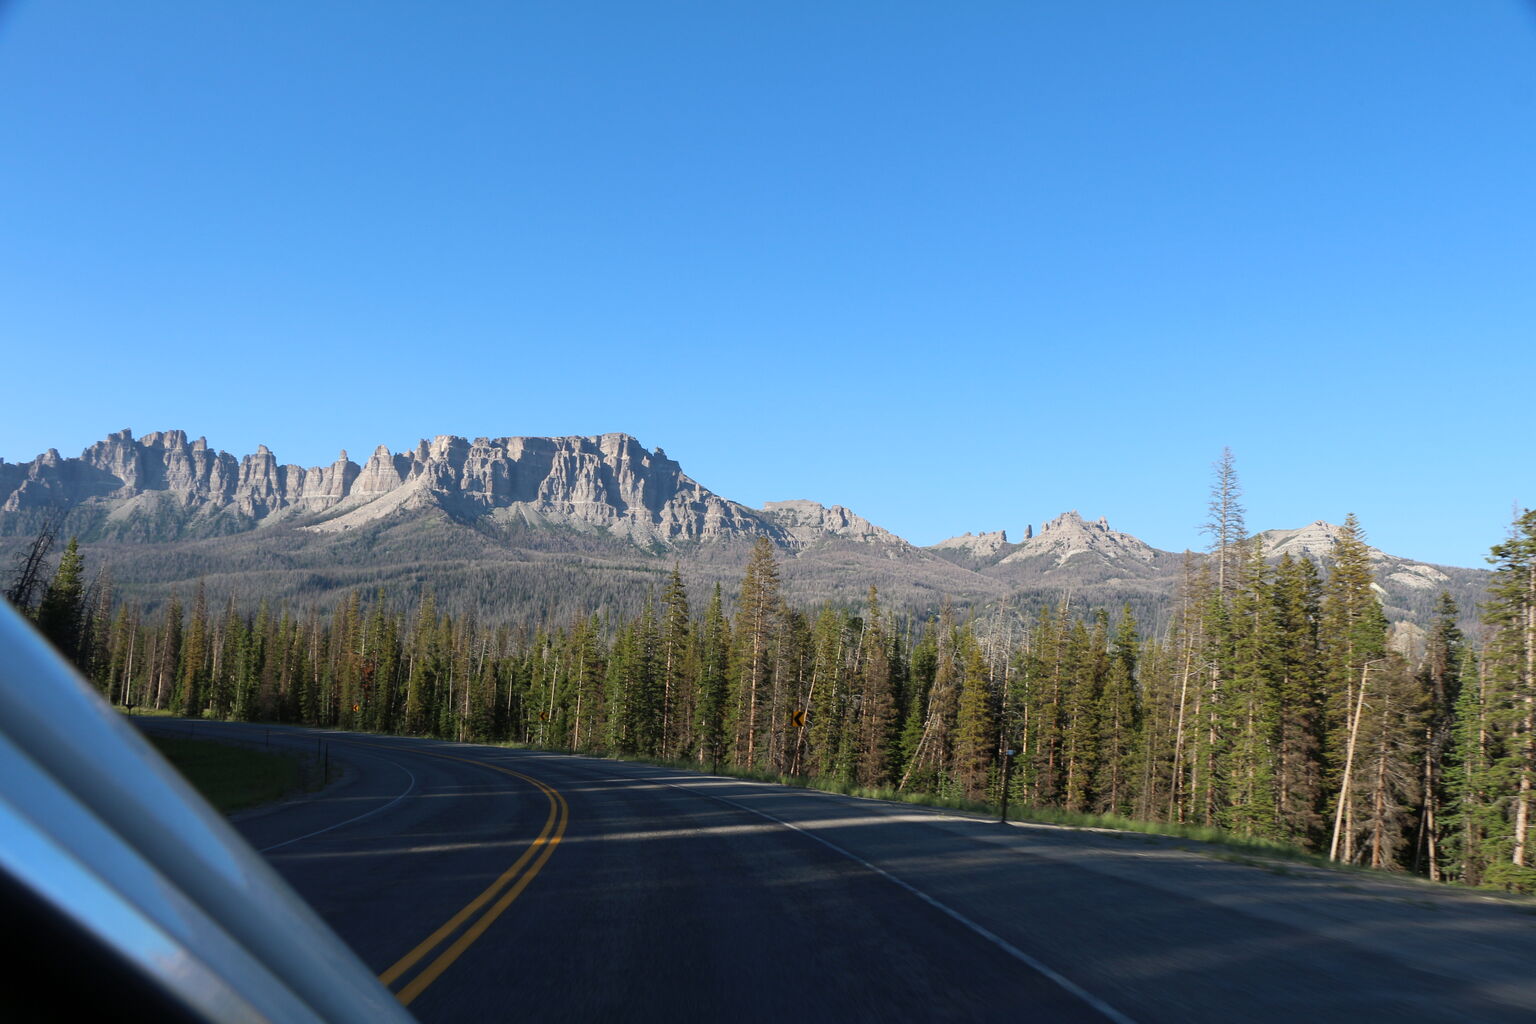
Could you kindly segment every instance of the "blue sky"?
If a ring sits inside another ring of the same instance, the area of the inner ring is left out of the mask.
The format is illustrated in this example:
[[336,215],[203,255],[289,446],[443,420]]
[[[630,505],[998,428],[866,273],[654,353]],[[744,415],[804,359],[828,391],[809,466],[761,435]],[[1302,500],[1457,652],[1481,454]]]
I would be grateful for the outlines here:
[[22,0],[0,8],[0,362],[12,384],[0,409],[0,457],[20,462],[51,446],[71,455],[113,430],[183,428],[239,455],[267,443],[282,460],[311,465],[435,435],[636,434],[716,492],[749,504],[795,496],[843,504],[920,544],[967,530],[1022,529],[1074,507],[1167,549],[1197,547],[1213,459],[1233,448],[1252,528],[1290,527],[1355,511],[1378,547],[1422,560],[1479,566],[1518,504],[1536,503],[1529,392],[1536,344],[1536,8],[1518,1],[1338,0],[1262,3],[898,3],[275,2],[255,4]]

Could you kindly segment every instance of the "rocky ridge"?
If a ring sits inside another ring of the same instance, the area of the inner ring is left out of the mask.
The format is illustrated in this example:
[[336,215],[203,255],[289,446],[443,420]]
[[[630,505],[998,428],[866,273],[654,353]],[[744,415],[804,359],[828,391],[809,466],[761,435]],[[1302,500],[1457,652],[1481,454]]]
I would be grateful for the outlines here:
[[999,561],[1002,566],[1039,558],[1049,559],[1054,566],[1060,567],[1073,558],[1084,554],[1096,555],[1108,560],[1150,564],[1159,552],[1134,536],[1112,529],[1104,516],[1093,522],[1087,521],[1074,509],[1042,525],[1038,533],[1034,533]]
[[913,548],[908,542],[840,505],[826,507],[810,500],[788,500],[764,503],[763,513],[774,524],[781,528],[785,539],[792,543],[807,545],[829,537],[908,550]]
[[[985,560],[997,555],[1009,546],[1005,530],[974,534],[967,532],[959,536],[948,538],[928,547],[930,551],[941,552],[950,552],[967,556],[974,559]],[[1027,530],[1026,539],[1033,534]]]
[[0,464],[0,513],[87,505],[105,513],[106,529],[152,512],[163,502],[179,513],[179,536],[207,535],[212,521],[233,516],[246,528],[291,518],[303,529],[327,534],[361,528],[399,513],[435,508],[467,522],[485,516],[497,523],[601,531],[644,547],[767,536],[783,547],[798,548],[834,538],[910,550],[907,542],[843,507],[801,500],[773,502],[759,511],[718,496],[689,477],[661,448],[649,450],[622,432],[586,437],[466,438],[443,434],[400,453],[380,444],[361,467],[343,449],[331,466],[306,468],[283,463],[265,446],[239,459],[179,430],[150,433],[137,440],[125,429],[86,449],[78,459],[65,459],[52,449],[27,464]]
[[[734,584],[751,540],[767,536],[785,553],[785,584],[803,601],[861,601],[872,583],[892,605],[927,614],[947,598],[976,606],[1002,601],[1018,611],[1070,598],[1074,606],[1130,604],[1152,624],[1165,612],[1184,559],[1071,510],[1011,543],[1003,530],[958,536],[921,549],[845,507],[802,500],[770,502],[759,510],[725,499],[686,475],[675,460],[623,433],[576,437],[431,438],[399,453],[380,444],[360,466],[344,451],[328,466],[284,465],[265,445],[240,459],[174,429],[135,437],[124,429],[68,459],[51,449],[29,463],[0,463],[0,556],[8,557],[54,508],[71,510],[66,529],[109,559],[119,582],[164,596],[199,579],[227,579],[226,590],[276,599],[335,592],[351,587],[452,588],[475,607],[519,601],[531,607],[586,613],[597,594],[614,593],[639,608],[661,567],[681,562],[699,584]],[[1440,589],[1448,589],[1472,615],[1487,571],[1433,566],[1372,550],[1390,618],[1426,620]],[[1320,521],[1299,529],[1262,533],[1266,556],[1296,555],[1327,561],[1340,527]],[[480,579],[473,596],[460,585],[466,578]]]
[[288,508],[322,512],[345,498],[360,471],[343,450],[331,466],[306,469],[292,465],[280,465],[265,445],[238,460],[227,452],[212,450],[202,436],[189,442],[185,430],[153,432],[136,441],[129,430],[122,430],[87,448],[78,459],[63,459],[54,448],[28,463],[0,465],[0,512],[16,512],[38,507],[72,506],[96,499],[124,501],[155,493],[171,494],[182,507],[194,513],[232,512],[256,520]]
[[[1276,559],[1288,554],[1295,558],[1305,557],[1322,562],[1331,557],[1332,548],[1342,531],[1342,526],[1318,520],[1296,530],[1271,530],[1258,533],[1266,559]],[[1382,582],[1420,591],[1437,591],[1446,585],[1451,577],[1440,568],[1391,555],[1374,547],[1368,547],[1369,555]]]

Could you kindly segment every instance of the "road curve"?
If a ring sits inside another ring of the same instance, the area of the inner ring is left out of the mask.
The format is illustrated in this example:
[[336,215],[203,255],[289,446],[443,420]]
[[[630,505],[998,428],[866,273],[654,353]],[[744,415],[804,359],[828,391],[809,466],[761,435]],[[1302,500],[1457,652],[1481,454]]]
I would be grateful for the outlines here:
[[341,778],[315,797],[236,816],[235,826],[423,1020],[978,1020],[1096,1022],[1276,1021],[1530,1021],[1536,1014],[1536,918],[1531,905],[1430,886],[1303,868],[1213,860],[1196,844],[1141,835],[1023,826],[622,762],[398,738],[198,722],[201,734],[312,751],[324,743]]

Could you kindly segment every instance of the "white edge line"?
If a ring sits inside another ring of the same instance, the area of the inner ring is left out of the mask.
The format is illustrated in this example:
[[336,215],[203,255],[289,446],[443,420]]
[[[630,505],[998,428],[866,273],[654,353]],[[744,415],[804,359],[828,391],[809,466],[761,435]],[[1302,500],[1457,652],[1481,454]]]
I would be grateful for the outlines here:
[[385,804],[364,813],[306,834],[260,849],[256,852],[263,854],[306,839],[322,834],[382,812],[393,806],[414,791],[417,781],[413,773],[397,762],[389,762],[406,773],[410,780],[407,789]]
[[1137,1024],[1134,1020],[1087,991],[1077,984],[981,925],[902,879],[806,829],[766,812],[720,796],[699,792],[688,787],[670,783],[661,784],[724,803],[772,821],[807,837],[886,879],[954,920],[1078,998],[1115,1024]]

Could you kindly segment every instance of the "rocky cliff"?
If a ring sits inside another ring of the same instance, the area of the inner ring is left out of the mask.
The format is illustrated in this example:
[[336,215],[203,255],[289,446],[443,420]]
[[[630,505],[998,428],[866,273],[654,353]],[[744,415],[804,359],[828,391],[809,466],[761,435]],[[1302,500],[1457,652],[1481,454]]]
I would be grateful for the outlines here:
[[279,518],[302,517],[302,527],[324,533],[352,529],[402,511],[435,507],[464,520],[491,515],[498,521],[599,530],[644,545],[767,535],[785,546],[801,546],[829,536],[905,543],[848,511],[804,502],[782,502],[774,512],[765,514],[719,497],[687,476],[661,449],[648,450],[631,436],[466,438],[443,435],[396,454],[381,444],[361,467],[343,450],[330,466],[306,468],[281,464],[265,444],[242,458],[211,449],[204,438],[189,442],[184,431],[155,432],[137,440],[125,429],[88,448],[76,459],[65,459],[54,449],[25,464],[0,466],[0,512],[92,505],[117,524],[166,506],[175,510],[174,535],[207,533],[198,526],[220,517],[236,517],[252,526]]
[[234,513],[257,521],[284,510],[322,511],[343,500],[359,472],[343,450],[333,465],[308,469],[279,463],[265,445],[238,460],[231,454],[211,449],[203,437],[189,442],[185,430],[152,432],[136,440],[126,428],[87,448],[78,459],[63,459],[52,449],[30,462],[4,468],[12,470],[11,478],[0,474],[0,512],[17,512],[46,507],[73,507],[90,501],[123,502],[149,495],[164,495],[192,514]]
[[[1317,562],[1330,559],[1333,546],[1343,529],[1340,525],[1318,520],[1299,529],[1265,531],[1259,534],[1266,558],[1273,559],[1289,554],[1294,558],[1307,557]],[[1440,568],[1391,555],[1371,546],[1368,550],[1379,580],[1384,584],[1419,591],[1438,591],[1445,588],[1452,578]]]
[[1060,515],[1046,523],[1001,560],[999,565],[1011,565],[1035,559],[1045,559],[1058,568],[1077,556],[1090,555],[1112,562],[1125,562],[1142,565],[1151,564],[1160,553],[1134,536],[1112,529],[1105,517],[1089,523],[1075,510]]
[[1005,530],[974,534],[967,532],[962,535],[946,539],[928,547],[931,551],[956,553],[981,561],[990,559],[1009,546]]
[[832,538],[886,546],[902,550],[912,549],[908,542],[840,505],[826,507],[809,500],[788,500],[765,503],[763,513],[770,522],[782,530],[784,540],[793,545],[805,546]]
[[436,504],[461,518],[492,516],[496,521],[601,530],[644,546],[765,534],[783,542],[783,534],[758,512],[716,495],[687,476],[660,448],[650,451],[629,435],[615,433],[591,437],[520,437],[468,439],[446,435],[422,442],[410,452],[392,454],[381,445],[362,469],[346,498],[311,528],[324,531],[352,529],[400,510]]
[[[90,557],[111,563],[116,583],[153,601],[207,579],[211,592],[277,601],[382,587],[408,594],[435,587],[443,599],[494,618],[523,614],[585,614],[611,596],[632,611],[642,607],[666,570],[680,563],[694,582],[735,587],[752,539],[768,536],[783,551],[785,585],[800,601],[860,603],[872,583],[891,606],[929,615],[947,598],[975,607],[1002,602],[1019,612],[1068,600],[1076,607],[1132,605],[1148,627],[1161,623],[1185,560],[1074,511],[1062,514],[1012,544],[1002,530],[954,538],[920,549],[844,507],[802,500],[771,502],[759,510],[722,498],[686,475],[676,461],[622,433],[572,437],[432,438],[401,452],[379,445],[360,466],[343,450],[329,466],[284,465],[265,445],[240,458],[172,429],[135,438],[124,429],[69,459],[52,449],[24,464],[0,463],[0,562],[13,561],[46,516],[61,508],[71,513],[63,529],[91,547]],[[1487,570],[1434,566],[1373,551],[1377,579],[1392,619],[1429,622],[1440,589],[1450,590],[1469,616],[1481,596]],[[1328,562],[1339,527],[1320,521],[1299,529],[1261,534],[1267,556],[1295,555]]]

